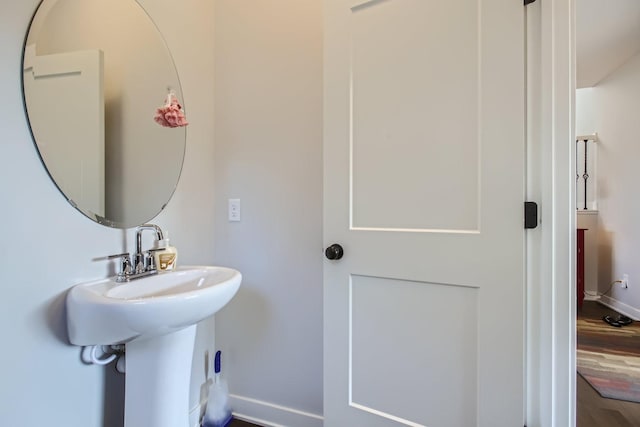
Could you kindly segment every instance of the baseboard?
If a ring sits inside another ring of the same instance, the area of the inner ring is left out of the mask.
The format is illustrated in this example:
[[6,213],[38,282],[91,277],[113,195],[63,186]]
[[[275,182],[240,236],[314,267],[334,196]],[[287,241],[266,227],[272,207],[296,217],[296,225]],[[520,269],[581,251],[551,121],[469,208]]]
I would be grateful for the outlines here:
[[246,397],[230,394],[230,403],[234,417],[249,422],[266,427],[323,427],[323,417],[319,415],[306,412]]
[[199,404],[190,410],[189,415],[189,425],[192,427],[200,427],[201,405],[202,404]]
[[584,299],[586,301],[599,301],[600,297],[601,296],[595,295],[591,295],[585,294]]
[[598,300],[598,302],[636,321],[640,320],[640,310],[608,296],[602,295]]

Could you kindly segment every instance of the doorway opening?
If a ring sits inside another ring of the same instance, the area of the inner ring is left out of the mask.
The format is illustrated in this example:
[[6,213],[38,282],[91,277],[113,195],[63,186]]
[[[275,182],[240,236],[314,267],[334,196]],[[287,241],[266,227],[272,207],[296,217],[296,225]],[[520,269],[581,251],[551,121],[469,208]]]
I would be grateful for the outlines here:
[[[640,123],[635,116],[638,110],[636,93],[640,93],[640,3],[634,0],[623,0],[611,4],[596,0],[577,0],[576,5],[576,160],[576,227],[578,231],[576,276],[578,317],[577,324],[577,427],[603,426],[605,413],[628,420],[634,426],[640,419],[640,403],[628,404],[619,399],[633,400],[634,396],[619,394],[615,399],[600,397],[609,393],[605,387],[598,387],[598,376],[590,376],[592,368],[597,370],[599,353],[628,366],[640,361],[640,353],[624,350],[625,337],[633,336],[634,326],[630,321],[640,319],[640,281],[634,286],[634,279],[640,279],[640,265],[636,258],[640,233],[640,224],[636,219],[640,213],[640,204],[635,201],[636,184],[635,163],[640,154],[640,145],[637,141],[640,130]],[[602,373],[626,384],[640,384],[622,370]],[[635,401],[640,402],[640,392]]]

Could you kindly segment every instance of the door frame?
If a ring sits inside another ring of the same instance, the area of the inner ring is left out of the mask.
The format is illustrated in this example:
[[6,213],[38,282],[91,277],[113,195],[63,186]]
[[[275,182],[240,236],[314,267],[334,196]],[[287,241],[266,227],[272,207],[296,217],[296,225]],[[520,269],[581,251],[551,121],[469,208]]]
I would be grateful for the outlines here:
[[540,225],[537,229],[529,230],[527,237],[527,373],[527,426],[532,427],[556,427],[575,426],[576,375],[575,358],[576,300],[575,279],[575,253],[576,247],[574,182],[575,174],[574,156],[575,54],[575,0],[541,0],[527,5],[527,199],[539,202]]

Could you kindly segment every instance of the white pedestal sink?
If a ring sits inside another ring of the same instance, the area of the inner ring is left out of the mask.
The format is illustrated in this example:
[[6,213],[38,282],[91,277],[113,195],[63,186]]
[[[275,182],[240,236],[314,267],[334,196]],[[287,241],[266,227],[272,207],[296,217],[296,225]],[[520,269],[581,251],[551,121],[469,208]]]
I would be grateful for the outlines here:
[[240,287],[241,275],[238,271],[224,267],[195,266],[179,268],[173,271],[139,279],[126,283],[117,283],[114,278],[99,280],[74,286],[67,295],[67,314],[69,338],[72,344],[83,346],[88,345],[100,345],[125,344],[126,358],[125,403],[125,427],[153,426],[158,427],[188,427],[190,377],[196,324],[216,312],[230,301]]

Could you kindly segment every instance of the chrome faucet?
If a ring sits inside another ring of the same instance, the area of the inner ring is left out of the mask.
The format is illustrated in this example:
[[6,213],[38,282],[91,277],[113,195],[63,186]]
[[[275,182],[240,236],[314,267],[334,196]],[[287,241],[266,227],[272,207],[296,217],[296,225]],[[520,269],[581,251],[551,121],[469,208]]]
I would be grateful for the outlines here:
[[128,282],[135,279],[155,274],[158,272],[154,259],[154,252],[159,249],[150,249],[144,252],[142,249],[142,234],[144,230],[155,231],[157,240],[163,240],[164,236],[160,227],[153,224],[144,224],[137,227],[136,232],[136,250],[133,256],[133,266],[130,259],[129,253],[125,253],[108,256],[108,259],[120,258],[120,270],[117,275],[116,282]]
[[142,224],[136,228],[136,251],[134,255],[134,272],[137,274],[152,270],[156,271],[153,254],[149,252],[146,259],[142,250],[142,232],[145,230],[155,231],[157,240],[159,241],[164,239],[163,232],[159,226],[152,224]]

